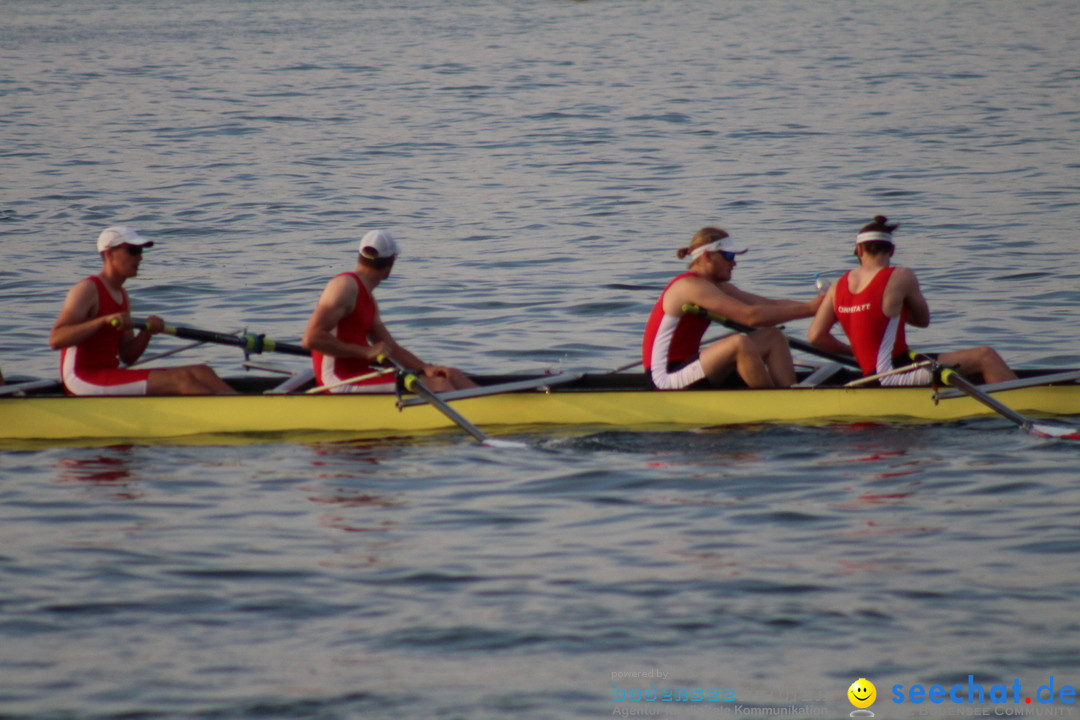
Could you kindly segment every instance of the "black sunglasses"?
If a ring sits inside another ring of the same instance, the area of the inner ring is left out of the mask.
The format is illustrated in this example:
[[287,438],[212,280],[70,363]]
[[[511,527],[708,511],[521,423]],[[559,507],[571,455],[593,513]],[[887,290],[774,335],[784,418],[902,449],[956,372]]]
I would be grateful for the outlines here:
[[128,253],[133,256],[139,257],[143,254],[144,247],[142,246],[129,245],[125,244],[123,246]]

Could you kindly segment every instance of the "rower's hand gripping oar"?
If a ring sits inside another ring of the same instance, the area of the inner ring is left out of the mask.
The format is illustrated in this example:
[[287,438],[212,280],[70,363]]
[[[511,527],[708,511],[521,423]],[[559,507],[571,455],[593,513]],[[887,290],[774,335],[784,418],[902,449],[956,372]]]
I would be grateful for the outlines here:
[[[858,364],[853,357],[835,354],[821,349],[808,342],[784,333],[784,335],[790,346],[804,352],[818,356],[840,364],[855,368],[859,368]],[[737,332],[747,334],[754,332],[757,328],[743,324],[712,312],[693,304],[686,304],[681,307],[684,313],[699,315],[725,326]]]
[[405,389],[415,393],[424,399],[477,440],[480,444],[491,447],[527,447],[523,444],[511,441],[492,439],[461,415],[429,388],[418,376],[415,372],[407,369],[393,358],[383,354],[376,357],[376,363],[393,365],[402,376]]
[[[246,354],[259,354],[265,352],[273,352],[310,357],[310,351],[298,345],[294,345],[277,341],[260,334],[246,333],[242,335],[233,335],[184,327],[165,325],[162,332],[182,338],[237,347],[243,349]],[[148,325],[146,321],[134,320],[133,323],[136,328],[146,330]],[[117,328],[121,327],[119,320],[114,319],[112,325]]]
[[940,375],[943,382],[960,390],[1019,426],[1022,430],[1035,437],[1057,439],[1080,440],[1080,430],[1069,427],[1037,423],[1002,403],[981,390],[954,370],[941,365],[934,359],[918,353],[912,354],[921,360],[929,360],[934,368],[940,371]]

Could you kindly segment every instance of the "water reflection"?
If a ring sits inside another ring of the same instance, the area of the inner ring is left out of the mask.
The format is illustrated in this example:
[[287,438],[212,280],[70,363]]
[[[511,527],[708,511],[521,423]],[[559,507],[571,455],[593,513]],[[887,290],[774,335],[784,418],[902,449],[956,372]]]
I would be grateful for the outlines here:
[[144,497],[145,493],[137,486],[137,479],[131,469],[131,456],[132,446],[113,446],[109,448],[59,458],[54,465],[58,471],[56,481],[62,483],[77,483],[95,486],[108,490],[112,500],[129,501]]

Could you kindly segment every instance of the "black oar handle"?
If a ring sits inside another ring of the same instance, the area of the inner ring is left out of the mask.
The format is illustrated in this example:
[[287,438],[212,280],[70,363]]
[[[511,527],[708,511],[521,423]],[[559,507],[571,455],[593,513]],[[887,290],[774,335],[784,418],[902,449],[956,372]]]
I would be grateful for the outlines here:
[[[233,335],[184,327],[165,325],[162,332],[181,338],[226,345],[240,348],[249,354],[259,354],[265,352],[276,352],[306,357],[310,357],[310,351],[302,346],[279,342],[260,334],[246,333],[242,335]],[[147,323],[143,321],[134,321],[135,328],[147,329]]]
[[[784,333],[790,346],[810,354],[841,364],[856,368],[860,368],[857,362],[853,357],[836,354],[821,349],[808,342]],[[682,306],[683,312],[708,318],[740,333],[751,333],[758,329],[729,319],[693,304],[686,304]]]

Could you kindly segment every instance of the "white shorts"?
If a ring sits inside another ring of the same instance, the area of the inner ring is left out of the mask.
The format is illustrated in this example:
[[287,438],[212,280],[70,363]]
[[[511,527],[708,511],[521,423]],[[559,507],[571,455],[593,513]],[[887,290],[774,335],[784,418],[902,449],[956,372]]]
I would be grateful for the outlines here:
[[900,373],[886,376],[879,379],[879,383],[885,387],[918,386],[929,386],[933,384],[934,375],[931,369],[926,367],[922,367],[904,373]]
[[666,367],[658,366],[652,367],[650,376],[655,388],[662,390],[673,390],[684,389],[705,379],[706,375],[699,357],[682,366],[670,371]]

